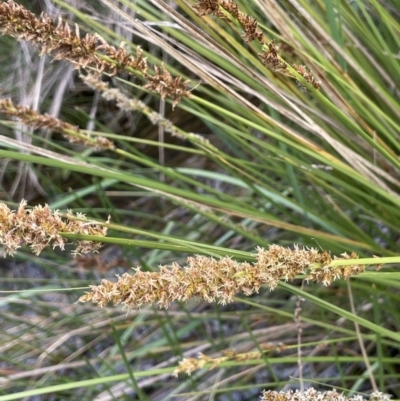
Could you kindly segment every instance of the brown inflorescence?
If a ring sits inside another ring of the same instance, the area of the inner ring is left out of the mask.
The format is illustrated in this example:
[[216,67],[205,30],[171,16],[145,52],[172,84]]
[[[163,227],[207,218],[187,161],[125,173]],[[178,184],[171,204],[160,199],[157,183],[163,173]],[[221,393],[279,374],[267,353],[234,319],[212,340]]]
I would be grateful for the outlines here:
[[[365,401],[362,395],[355,395],[352,397],[346,397],[343,393],[339,393],[335,390],[320,392],[311,387],[304,391],[296,390],[282,391],[264,390],[260,401]],[[370,401],[390,401],[391,396],[380,392],[372,392],[369,398]]]
[[28,126],[38,129],[45,129],[54,131],[60,133],[71,143],[75,143],[82,144],[86,146],[92,147],[96,150],[101,150],[114,149],[115,145],[110,141],[103,137],[98,137],[92,138],[82,133],[78,127],[51,116],[48,114],[41,114],[27,107],[20,105],[14,105],[11,99],[0,99],[0,112],[19,120]]
[[[263,32],[258,29],[258,24],[256,19],[240,11],[237,4],[232,0],[228,1],[222,0],[200,0],[193,6],[200,16],[207,15],[212,15],[226,22],[230,22],[228,15],[239,23],[243,30],[243,37],[245,42],[257,41],[263,45],[263,49],[259,56],[262,63],[269,69],[274,72],[293,77],[293,74],[288,67],[290,65],[284,61],[278,54],[278,48],[275,44],[274,40],[268,41],[265,37]],[[315,79],[310,72],[308,72],[304,66],[298,66],[294,64],[290,66],[310,84],[316,89],[320,89],[320,82]]]
[[91,290],[80,298],[81,303],[91,301],[103,308],[110,303],[116,305],[121,304],[128,308],[138,308],[144,305],[156,303],[163,308],[167,308],[172,301],[187,301],[192,298],[200,298],[210,302],[217,302],[224,304],[232,301],[236,294],[242,293],[248,296],[258,292],[261,286],[265,285],[273,291],[281,279],[292,281],[297,275],[306,273],[309,268],[312,272],[307,278],[327,285],[336,279],[360,273],[359,265],[352,270],[352,266],[346,266],[346,269],[328,267],[332,261],[328,252],[320,252],[315,249],[301,249],[297,246],[292,249],[276,245],[271,245],[268,250],[257,248],[256,262],[252,263],[234,261],[228,257],[224,257],[218,260],[205,256],[196,256],[187,258],[187,265],[183,267],[175,263],[168,266],[160,266],[159,272],[142,272],[138,266],[134,275],[126,273],[119,277],[116,283],[104,279],[99,286],[91,286]]
[[109,44],[99,35],[87,34],[81,39],[78,26],[73,30],[59,18],[58,24],[54,25],[50,17],[42,13],[39,18],[24,7],[11,0],[0,3],[0,32],[20,39],[29,41],[41,47],[41,54],[51,54],[57,60],[68,60],[77,68],[90,68],[113,75],[120,71],[131,73],[140,73],[147,81],[146,88],[159,93],[162,98],[171,97],[175,105],[184,97],[190,97],[190,92],[185,88],[190,81],[184,80],[180,77],[174,78],[162,67],[155,67],[155,75],[149,74],[146,58],[144,58],[141,50],[138,46],[135,58],[122,47],[117,49]]
[[90,73],[85,75],[80,74],[80,78],[91,88],[100,92],[102,97],[108,101],[115,101],[117,106],[122,110],[130,112],[131,111],[138,111],[144,114],[149,120],[153,124],[163,128],[164,130],[181,139],[190,140],[198,143],[207,145],[209,147],[211,146],[210,142],[202,136],[194,133],[187,133],[183,130],[179,128],[166,118],[153,110],[146,104],[138,99],[130,98],[123,94],[119,88],[110,88],[108,83],[101,80],[100,74],[94,74]]
[[232,350],[228,350],[222,351],[223,356],[214,358],[201,353],[199,353],[197,358],[184,358],[179,362],[179,366],[174,370],[173,374],[177,377],[179,373],[185,373],[189,375],[195,371],[204,368],[207,364],[211,370],[212,369],[228,361],[234,361],[239,362],[254,359],[260,359],[264,354],[275,352],[279,353],[285,350],[286,346],[283,344],[260,344],[261,351],[257,350],[257,351],[242,353],[237,353]]
[[[26,209],[27,202],[22,200],[17,211],[11,211],[5,203],[0,203],[0,244],[4,244],[4,254],[13,255],[17,249],[24,245],[29,246],[36,255],[39,255],[43,249],[49,246],[61,248],[63,250],[68,241],[62,237],[61,233],[71,233],[104,237],[107,233],[107,227],[102,227],[95,222],[87,220],[83,214],[77,212],[76,216],[79,220],[75,219],[70,211],[65,219],[56,211],[52,211],[47,205],[43,206],[39,205],[31,209]],[[87,240],[79,240],[72,242],[76,247],[72,254],[87,253],[91,251],[97,251],[102,245],[101,243]]]

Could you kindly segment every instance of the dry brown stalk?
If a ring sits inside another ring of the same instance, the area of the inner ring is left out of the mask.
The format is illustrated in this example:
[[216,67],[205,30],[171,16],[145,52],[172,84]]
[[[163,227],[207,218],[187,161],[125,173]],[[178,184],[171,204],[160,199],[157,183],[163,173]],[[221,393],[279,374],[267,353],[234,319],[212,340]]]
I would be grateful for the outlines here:
[[[292,281],[299,274],[305,274],[309,268],[312,271],[306,279],[321,282],[326,285],[339,278],[347,278],[363,271],[365,267],[359,265],[330,267],[332,260],[327,252],[320,252],[314,248],[306,249],[301,249],[297,246],[292,249],[275,245],[271,245],[268,250],[257,248],[256,262],[252,263],[244,262],[240,263],[228,257],[224,257],[218,260],[205,256],[188,257],[187,264],[183,268],[176,263],[166,266],[160,266],[159,272],[142,272],[138,266],[134,275],[126,273],[119,277],[116,283],[104,279],[99,286],[91,286],[91,290],[80,298],[81,303],[91,301],[103,308],[110,303],[116,305],[121,303],[128,308],[138,308],[145,304],[157,303],[160,307],[167,308],[172,301],[187,301],[193,297],[201,298],[209,302],[217,302],[224,304],[231,302],[237,293],[243,293],[248,296],[259,291],[261,285],[266,285],[273,291],[281,279]],[[334,259],[349,259],[348,255],[344,254],[342,258]],[[350,255],[355,258],[357,254]]]
[[57,60],[68,60],[77,68],[90,68],[113,75],[120,71],[138,74],[144,77],[147,81],[143,88],[157,92],[162,98],[171,97],[175,106],[183,97],[189,97],[190,93],[186,88],[188,81],[178,77],[173,78],[164,66],[156,67],[153,75],[148,72],[147,60],[143,57],[140,47],[137,47],[136,58],[131,55],[122,46],[118,49],[110,45],[98,35],[86,34],[84,38],[80,37],[79,27],[75,24],[75,30],[71,30],[68,24],[64,23],[60,17],[56,26],[50,17],[42,13],[39,18],[27,9],[11,0],[0,3],[0,32],[24,40],[30,41],[41,48],[41,54],[51,54]]
[[27,107],[20,105],[15,106],[11,99],[0,99],[0,112],[19,120],[28,126],[38,129],[48,129],[60,133],[71,143],[77,143],[92,147],[96,150],[101,150],[114,149],[115,145],[110,141],[103,137],[98,137],[92,138],[82,133],[78,127],[51,116],[48,114],[40,114]]
[[[83,214],[77,213],[75,218],[70,211],[64,219],[57,210],[52,212],[47,205],[43,206],[39,205],[29,210],[25,209],[27,202],[23,199],[17,211],[10,210],[6,204],[0,202],[0,244],[4,244],[4,257],[8,254],[12,256],[22,245],[29,246],[36,255],[39,255],[43,249],[49,246],[61,248],[63,251],[68,240],[62,237],[61,233],[71,233],[104,237],[107,233],[107,227],[101,227],[95,222],[87,220]],[[92,251],[96,251],[103,245],[98,242],[82,240],[72,242],[76,247],[73,253],[75,255]]]
[[228,1],[222,0],[200,0],[193,6],[200,16],[207,15],[213,15],[229,23],[230,21],[227,14],[239,23],[243,30],[243,37],[245,42],[258,41],[262,46],[262,52],[259,57],[263,64],[272,71],[291,77],[295,76],[290,70],[288,65],[306,80],[310,84],[316,89],[320,89],[320,82],[315,79],[312,74],[308,72],[304,66],[299,66],[295,64],[288,64],[278,55],[278,48],[275,44],[274,40],[268,41],[265,37],[263,32],[258,29],[258,24],[256,18],[250,16],[240,11],[237,4],[232,0]]

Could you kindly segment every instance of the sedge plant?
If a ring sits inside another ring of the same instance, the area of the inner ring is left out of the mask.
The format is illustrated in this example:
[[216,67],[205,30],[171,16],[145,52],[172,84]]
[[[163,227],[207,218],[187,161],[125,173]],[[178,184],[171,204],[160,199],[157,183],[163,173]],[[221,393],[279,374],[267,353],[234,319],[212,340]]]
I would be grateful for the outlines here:
[[3,250],[0,350],[0,400],[26,399],[89,400],[246,399],[281,400],[386,400],[400,398],[399,350],[400,154],[399,58],[400,16],[395,1],[215,0],[125,0],[28,2],[8,0],[0,3],[1,58],[0,149],[1,164],[0,241]]

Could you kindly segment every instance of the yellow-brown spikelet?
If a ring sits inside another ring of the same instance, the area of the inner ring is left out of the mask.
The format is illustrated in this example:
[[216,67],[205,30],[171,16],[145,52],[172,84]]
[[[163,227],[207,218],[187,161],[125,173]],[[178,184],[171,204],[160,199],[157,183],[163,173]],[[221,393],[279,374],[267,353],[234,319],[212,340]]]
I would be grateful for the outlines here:
[[[258,55],[261,61],[267,68],[276,73],[282,74],[286,76],[293,77],[294,74],[289,70],[288,65],[278,54],[278,48],[275,44],[274,40],[268,42],[263,32],[258,29],[257,19],[240,11],[236,2],[232,0],[228,1],[222,0],[200,0],[193,6],[200,16],[207,15],[213,15],[218,18],[229,23],[230,21],[227,14],[239,23],[243,30],[243,37],[245,42],[257,41],[263,45],[262,52]],[[320,82],[315,79],[310,72],[308,72],[304,66],[293,65],[289,65],[310,84],[316,89],[320,90]]]
[[188,133],[174,125],[172,122],[160,114],[151,109],[148,105],[136,98],[130,98],[123,94],[119,88],[110,88],[108,83],[101,80],[100,74],[92,74],[90,73],[85,75],[80,74],[80,78],[90,87],[100,92],[102,97],[109,101],[115,101],[117,106],[122,110],[127,111],[138,111],[144,114],[152,124],[157,125],[164,128],[164,130],[181,139],[188,140],[202,145],[211,146],[210,142],[202,136],[194,133]]
[[183,97],[189,97],[190,93],[186,88],[189,81],[183,81],[181,77],[173,78],[164,67],[156,67],[154,76],[148,72],[147,60],[143,57],[140,47],[136,48],[136,57],[133,56],[122,47],[118,49],[110,45],[98,35],[88,34],[81,38],[78,26],[73,30],[59,18],[58,24],[54,25],[50,17],[42,13],[39,18],[24,7],[11,0],[0,3],[0,32],[20,39],[29,41],[40,47],[42,54],[51,54],[57,60],[68,60],[77,68],[90,68],[113,75],[120,71],[142,75],[147,81],[146,88],[159,93],[162,98],[171,97],[175,106]]
[[[366,401],[362,396],[358,394],[351,397],[347,397],[342,393],[338,393],[335,389],[328,391],[320,392],[311,387],[304,391],[297,390],[279,391],[267,390],[269,391],[264,390],[260,401]],[[369,398],[370,401],[390,401],[391,396],[380,392],[372,392]]]
[[82,144],[86,146],[92,147],[96,150],[101,150],[114,149],[115,145],[105,137],[98,137],[92,138],[82,133],[78,127],[51,116],[48,114],[40,114],[30,108],[20,105],[14,105],[11,99],[0,99],[0,111],[8,116],[12,117],[21,121],[26,125],[36,129],[40,128],[41,129],[51,130],[62,134],[69,142],[73,143]]
[[215,358],[206,355],[202,353],[199,353],[197,358],[183,358],[179,363],[178,367],[174,370],[173,374],[177,377],[179,373],[185,373],[189,375],[195,371],[204,368],[206,364],[210,366],[210,370],[227,361],[244,361],[254,359],[260,359],[265,354],[275,352],[279,353],[286,349],[286,346],[282,344],[260,344],[261,351],[248,352],[244,353],[237,353],[232,350],[228,350],[222,351],[223,356]]
[[[0,203],[0,244],[4,244],[4,253],[12,256],[18,248],[24,245],[29,246],[36,255],[40,254],[42,250],[48,246],[57,247],[63,249],[67,243],[67,239],[62,237],[62,233],[71,233],[106,237],[107,227],[102,227],[92,221],[87,221],[82,213],[77,213],[76,217],[85,221],[76,220],[70,211],[64,219],[57,210],[53,212],[47,205],[43,206],[39,205],[31,209],[26,209],[27,202],[22,200],[17,211],[11,211],[5,203]],[[72,254],[86,253],[93,251],[97,251],[102,245],[102,243],[84,240],[72,242],[76,247]]]
[[258,292],[262,285],[266,285],[272,290],[276,287],[281,279],[292,280],[299,274],[305,274],[309,268],[312,272],[309,278],[327,285],[336,279],[349,276],[360,272],[359,265],[352,269],[351,265],[345,269],[328,267],[332,260],[327,252],[320,253],[317,249],[301,249],[297,246],[292,249],[275,245],[271,245],[268,250],[257,248],[256,262],[252,263],[234,261],[228,257],[224,257],[218,260],[205,256],[196,256],[187,258],[187,265],[182,267],[175,263],[168,266],[161,266],[158,272],[144,272],[136,267],[134,276],[126,272],[114,283],[108,280],[103,280],[99,286],[91,286],[91,290],[80,298],[81,303],[91,301],[103,308],[110,303],[116,305],[121,303],[128,308],[138,308],[146,304],[156,303],[163,308],[167,308],[172,301],[186,301],[194,297],[203,299],[209,302],[217,302],[224,304],[231,302],[236,294],[241,293],[248,295]]

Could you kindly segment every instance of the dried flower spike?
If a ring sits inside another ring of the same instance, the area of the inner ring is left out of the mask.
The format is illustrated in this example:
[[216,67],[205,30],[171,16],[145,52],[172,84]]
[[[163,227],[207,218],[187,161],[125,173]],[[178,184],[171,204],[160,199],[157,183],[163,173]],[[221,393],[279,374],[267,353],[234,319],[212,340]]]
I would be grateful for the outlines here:
[[186,301],[194,297],[201,298],[209,302],[217,302],[224,304],[231,302],[237,293],[243,293],[248,296],[259,291],[261,285],[266,285],[272,290],[276,287],[281,279],[292,280],[299,274],[303,274],[311,268],[312,272],[309,278],[325,284],[329,284],[336,279],[360,273],[359,266],[346,266],[346,270],[340,267],[330,268],[331,258],[327,252],[320,253],[317,249],[300,249],[296,246],[292,249],[275,245],[271,245],[268,250],[257,248],[256,263],[237,262],[228,257],[217,260],[204,256],[188,257],[186,266],[182,267],[175,263],[169,266],[161,266],[158,272],[142,272],[139,266],[134,275],[126,273],[119,277],[116,283],[104,279],[99,286],[91,286],[91,290],[80,298],[81,303],[91,301],[103,308],[110,303],[116,305],[121,303],[127,308],[138,308],[145,304],[157,303],[160,307],[167,308],[172,301]]
[[94,147],[95,150],[101,150],[114,149],[115,147],[113,143],[104,137],[98,137],[92,138],[82,133],[79,128],[73,125],[46,114],[42,115],[31,109],[20,105],[15,106],[11,99],[0,99],[0,112],[23,122],[23,123],[36,129],[48,129],[62,134],[69,142],[82,144],[90,147]]
[[[4,253],[12,256],[18,248],[24,245],[29,246],[36,255],[39,255],[43,249],[49,246],[62,248],[62,251],[67,243],[67,239],[62,237],[62,233],[71,233],[104,237],[107,233],[107,227],[102,227],[92,221],[82,221],[74,220],[72,213],[68,213],[66,218],[62,218],[57,210],[52,212],[47,205],[43,206],[39,205],[31,209],[25,209],[27,202],[23,199],[17,211],[10,210],[5,203],[0,203],[0,243],[4,245]],[[91,251],[97,251],[102,245],[102,243],[84,240],[72,242],[76,247],[72,254],[87,253]],[[79,219],[86,219],[83,214],[77,213],[76,217]]]
[[[220,19],[228,22],[227,13],[242,26],[243,32],[243,37],[245,42],[257,41],[263,45],[263,49],[259,57],[262,63],[270,70],[290,77],[294,75],[288,68],[288,64],[279,56],[277,47],[274,41],[268,41],[265,37],[262,31],[258,30],[258,24],[256,19],[240,11],[237,4],[232,0],[200,0],[193,6],[200,16],[211,14]],[[320,82],[315,79],[304,67],[293,64],[291,67],[309,83],[316,89],[320,89]]]
[[[294,391],[293,390],[285,391],[277,391],[267,390],[269,391],[264,390],[263,395],[262,393],[261,401],[366,401],[361,395],[356,395],[353,397],[346,397],[343,393],[339,393],[335,390],[320,392],[311,387],[303,392],[298,390]],[[375,392],[370,395],[370,401],[390,401],[391,396],[380,392]]]
[[265,354],[275,352],[279,353],[286,349],[286,346],[282,344],[261,344],[262,352],[258,351],[242,353],[239,354],[232,350],[221,351],[224,356],[215,358],[199,353],[197,358],[184,358],[179,362],[179,366],[174,369],[173,375],[177,377],[179,373],[185,373],[189,375],[195,371],[204,368],[206,364],[210,365],[210,370],[215,368],[224,362],[229,361],[244,361],[254,359],[260,359]]
[[24,7],[11,0],[6,2],[0,3],[0,32],[24,40],[30,41],[41,48],[41,54],[52,54],[55,60],[68,60],[77,68],[90,68],[113,75],[120,71],[142,75],[148,81],[147,88],[159,93],[162,98],[171,97],[175,105],[184,97],[189,97],[190,93],[186,88],[188,81],[183,81],[181,77],[173,78],[163,67],[155,69],[155,75],[148,73],[147,61],[143,56],[140,47],[137,47],[136,58],[131,55],[122,46],[118,49],[110,45],[98,35],[87,34],[81,39],[78,26],[73,30],[59,18],[58,23],[55,27],[49,15],[43,14],[38,18],[31,12]]
[[117,88],[110,88],[108,83],[101,80],[100,74],[89,74],[84,75],[80,73],[80,78],[91,88],[100,92],[102,97],[109,101],[115,101],[117,106],[122,110],[130,112],[131,111],[138,111],[144,114],[149,119],[151,123],[164,128],[165,132],[169,132],[173,135],[182,139],[189,140],[204,145],[211,146],[210,142],[202,136],[192,133],[187,133],[172,123],[172,122],[150,108],[149,106],[138,99],[128,97]]

